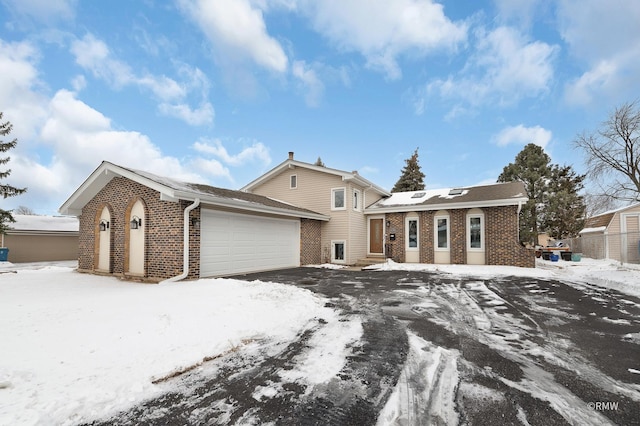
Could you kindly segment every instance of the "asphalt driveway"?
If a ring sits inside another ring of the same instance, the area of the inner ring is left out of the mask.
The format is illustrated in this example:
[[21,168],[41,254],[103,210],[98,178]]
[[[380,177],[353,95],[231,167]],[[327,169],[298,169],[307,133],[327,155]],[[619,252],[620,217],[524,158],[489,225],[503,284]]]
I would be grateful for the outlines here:
[[[325,297],[347,323],[357,318],[363,326],[360,340],[350,346],[346,364],[338,376],[325,383],[310,386],[299,381],[287,380],[285,372],[295,369],[325,325],[320,321],[304,330],[296,341],[283,347],[274,342],[248,342],[259,351],[237,351],[211,361],[206,367],[170,380],[165,395],[107,421],[103,424],[306,424],[353,425],[391,424],[414,425],[460,424],[589,425],[618,424],[623,425],[640,424],[640,373],[637,369],[640,356],[640,299],[612,291],[560,281],[518,277],[476,278],[425,272],[385,271],[357,271],[301,268],[247,275],[240,279],[270,281],[300,286]],[[277,392],[258,391],[276,388]]]

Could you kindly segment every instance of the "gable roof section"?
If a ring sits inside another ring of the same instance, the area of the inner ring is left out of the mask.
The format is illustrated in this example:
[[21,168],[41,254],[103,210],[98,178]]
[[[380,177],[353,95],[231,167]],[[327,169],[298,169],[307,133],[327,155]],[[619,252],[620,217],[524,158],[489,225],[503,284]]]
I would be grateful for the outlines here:
[[267,197],[239,191],[220,188],[202,184],[188,183],[142,171],[127,168],[104,161],[83,183],[59,209],[61,214],[80,216],[83,207],[102,189],[115,177],[124,177],[155,190],[159,192],[161,200],[175,202],[182,200],[193,201],[198,198],[205,205],[232,208],[247,211],[265,213],[320,220],[330,220],[327,216]]
[[524,204],[528,199],[523,182],[510,182],[489,185],[442,189],[393,193],[390,197],[382,199],[365,209],[365,214],[371,214],[391,212],[401,212],[473,208],[519,205]]
[[635,208],[640,207],[640,203],[636,203],[631,205],[620,208],[599,214],[586,219],[585,224],[583,230],[579,233],[586,233],[591,232],[602,231],[606,230],[617,213],[627,210]]
[[288,159],[269,171],[243,187],[239,190],[248,192],[278,175],[284,170],[291,169],[298,167],[341,177],[343,181],[352,181],[362,187],[372,189],[384,197],[389,196],[390,193],[379,186],[364,178],[356,172],[348,172],[340,170],[298,161],[292,159]]

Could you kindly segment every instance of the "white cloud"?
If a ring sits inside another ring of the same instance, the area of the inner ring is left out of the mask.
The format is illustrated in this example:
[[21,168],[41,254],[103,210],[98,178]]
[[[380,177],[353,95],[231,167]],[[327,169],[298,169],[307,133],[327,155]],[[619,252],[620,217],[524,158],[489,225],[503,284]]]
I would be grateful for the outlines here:
[[[502,106],[512,104],[525,97],[534,97],[548,91],[554,77],[553,63],[559,48],[540,41],[529,41],[515,29],[508,27],[500,27],[488,33],[480,29],[476,33],[475,53],[470,58],[463,69],[456,75],[450,75],[445,79],[437,79],[430,82],[413,97],[416,113],[422,113],[425,107],[421,97],[426,98],[435,95],[445,99],[475,107],[491,102]],[[452,108],[456,111],[466,111],[458,104]]]
[[233,179],[228,168],[223,165],[218,160],[212,159],[196,158],[193,162],[193,166],[198,170],[204,174],[216,177],[221,177],[233,182]]
[[526,127],[521,124],[514,126],[510,126],[503,129],[492,138],[495,144],[499,146],[506,146],[512,144],[525,146],[530,143],[533,143],[543,148],[545,148],[552,139],[552,132],[539,126],[530,127]]
[[598,95],[606,93],[616,85],[617,76],[619,69],[616,63],[608,61],[602,61],[589,70],[585,72],[579,77],[572,80],[565,85],[565,97],[570,104],[587,105]]
[[299,81],[305,93],[305,100],[307,105],[313,107],[318,106],[324,92],[324,85],[317,75],[316,71],[304,61],[294,61],[292,68],[292,73]]
[[74,89],[75,92],[79,92],[83,90],[86,86],[86,78],[82,75],[77,75],[71,80],[71,84]]
[[198,108],[194,109],[187,104],[176,104],[162,103],[157,107],[161,113],[167,116],[178,118],[190,125],[196,126],[205,125],[211,123],[215,114],[213,107],[210,103],[204,101]]
[[578,66],[584,66],[584,72],[565,86],[565,96],[569,103],[585,105],[604,99],[608,102],[626,100],[628,93],[639,92],[640,83],[636,77],[640,72],[640,25],[640,2],[617,0],[606,2],[595,0],[565,0],[559,3],[558,10],[559,32],[569,48],[569,52]]
[[75,15],[75,8],[78,0],[2,0],[9,10],[19,16],[27,16],[41,22],[51,22],[60,19],[72,19]]
[[199,27],[218,51],[218,60],[235,62],[249,60],[268,70],[282,73],[286,71],[288,66],[288,59],[280,43],[268,34],[261,10],[247,0],[220,0],[216,1],[196,0],[178,0],[182,9]]
[[103,79],[111,85],[119,88],[132,83],[135,79],[132,71],[128,65],[111,57],[111,54],[107,45],[101,40],[96,39],[92,34],[87,34],[82,39],[74,40],[71,45],[71,53],[75,56],[77,64],[86,69],[92,72],[95,77]]
[[[158,110],[164,115],[178,118],[191,125],[203,125],[212,123],[215,115],[213,106],[207,99],[210,85],[205,75],[198,69],[182,64],[178,71],[184,81],[179,81],[163,75],[158,76],[147,73],[143,75],[136,75],[129,65],[113,57],[107,45],[101,40],[96,39],[93,35],[87,34],[83,38],[72,43],[71,51],[75,56],[78,64],[92,73],[95,77],[103,80],[115,88],[119,89],[130,85],[134,85],[150,91],[159,102]],[[201,99],[199,107],[193,108],[187,104],[186,100],[191,92],[197,92],[197,97]]]
[[218,138],[213,140],[202,140],[194,143],[193,148],[200,153],[213,155],[221,160],[225,163],[234,166],[241,166],[249,163],[256,162],[266,166],[272,161],[267,147],[260,142],[254,142],[249,146],[245,148],[239,153],[231,156]]
[[497,19],[504,24],[516,24],[520,28],[529,28],[534,20],[536,13],[545,8],[545,4],[544,0],[520,0],[516,1],[510,0],[493,0],[498,12]]
[[192,174],[182,167],[177,159],[163,156],[158,147],[151,142],[148,137],[138,132],[116,130],[112,129],[110,119],[78,99],[75,94],[66,90],[61,90],[55,94],[49,105],[49,116],[41,132],[41,140],[55,147],[54,163],[63,162],[70,170],[67,175],[72,174],[74,170],[80,170],[77,177],[86,177],[86,170],[95,167],[104,160],[127,166],[178,178],[189,179],[198,179],[197,175]]
[[322,1],[302,1],[298,5],[313,23],[315,29],[343,50],[358,52],[364,56],[370,68],[384,72],[389,79],[398,79],[402,73],[397,61],[399,56],[404,55],[421,57],[438,50],[455,50],[459,44],[466,41],[467,23],[455,23],[448,19],[444,13],[443,6],[428,0],[403,0],[381,1],[359,0],[324,0]]
[[37,91],[42,88],[42,83],[39,79],[37,68],[36,69],[39,53],[29,42],[8,43],[0,39],[0,89],[0,110],[4,114],[3,121],[9,121],[14,125],[11,136],[18,138],[19,142],[16,150],[20,151],[34,135],[34,129],[44,120],[46,113],[44,106],[48,100]]
[[116,130],[112,128],[110,119],[77,98],[75,93],[65,90],[59,90],[47,104],[46,119],[40,130],[40,135],[36,139],[51,152],[50,158],[43,158],[40,153],[44,152],[41,144],[39,151],[24,150],[11,157],[11,180],[15,186],[28,187],[28,193],[7,200],[10,208],[19,204],[26,205],[39,212],[52,213],[103,160],[126,166],[188,181],[199,182],[206,181],[201,175],[193,171],[193,166],[188,162],[184,164],[177,158],[163,155],[160,149],[145,135],[138,132]]

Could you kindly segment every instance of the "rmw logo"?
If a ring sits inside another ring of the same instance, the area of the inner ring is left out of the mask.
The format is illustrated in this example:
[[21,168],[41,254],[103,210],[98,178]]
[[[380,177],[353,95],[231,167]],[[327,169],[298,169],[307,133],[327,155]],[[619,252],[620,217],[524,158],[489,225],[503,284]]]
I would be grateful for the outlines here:
[[599,401],[597,402],[592,402],[588,404],[590,407],[598,411],[613,411],[618,409],[619,402]]

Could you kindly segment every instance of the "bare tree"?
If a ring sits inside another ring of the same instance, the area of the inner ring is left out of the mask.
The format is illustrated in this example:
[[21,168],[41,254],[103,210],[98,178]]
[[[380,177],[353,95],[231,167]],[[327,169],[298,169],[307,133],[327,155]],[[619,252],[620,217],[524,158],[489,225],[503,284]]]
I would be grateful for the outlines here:
[[584,197],[586,209],[585,212],[585,217],[587,218],[598,215],[602,213],[616,209],[623,206],[623,203],[614,199],[609,196],[600,194],[595,194],[587,193]]
[[21,205],[14,210],[13,211],[14,214],[25,215],[36,215],[34,211],[29,207]]
[[588,177],[600,187],[602,194],[617,200],[640,201],[640,111],[637,101],[626,103],[616,109],[598,130],[590,133],[582,132],[573,142],[574,146],[584,151]]

